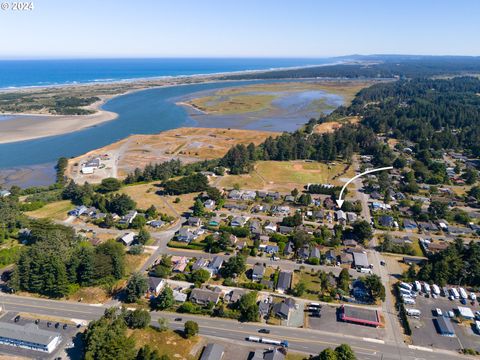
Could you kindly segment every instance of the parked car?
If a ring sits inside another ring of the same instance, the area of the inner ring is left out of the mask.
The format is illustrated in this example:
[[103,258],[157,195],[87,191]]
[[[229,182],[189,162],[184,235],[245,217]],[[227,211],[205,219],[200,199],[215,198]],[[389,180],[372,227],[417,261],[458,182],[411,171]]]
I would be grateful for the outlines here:
[[68,325],[66,324],[64,324],[63,327],[63,329],[67,329]]
[[14,318],[14,322],[18,322],[20,319],[20,315],[18,315]]
[[454,318],[455,316],[454,312],[451,310],[449,312],[448,310],[448,314],[447,312],[449,318]]
[[55,329],[56,327],[58,329],[60,325],[61,324],[57,322],[55,325]]
[[435,312],[437,316],[442,316],[443,314],[441,309],[437,308],[436,307]]

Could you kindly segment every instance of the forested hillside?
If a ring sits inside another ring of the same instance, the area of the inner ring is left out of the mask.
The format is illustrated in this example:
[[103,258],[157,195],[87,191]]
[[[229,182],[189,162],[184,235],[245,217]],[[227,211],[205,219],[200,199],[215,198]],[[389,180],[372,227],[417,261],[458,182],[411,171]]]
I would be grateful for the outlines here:
[[423,78],[437,75],[454,74],[468,74],[480,72],[480,57],[428,56],[418,56],[414,57],[410,56],[358,56],[339,60],[354,60],[347,64],[341,64],[295,69],[278,70],[266,72],[258,72],[225,76],[223,79],[233,80],[244,79],[268,79],[291,78],[310,78],[321,77],[344,78]]

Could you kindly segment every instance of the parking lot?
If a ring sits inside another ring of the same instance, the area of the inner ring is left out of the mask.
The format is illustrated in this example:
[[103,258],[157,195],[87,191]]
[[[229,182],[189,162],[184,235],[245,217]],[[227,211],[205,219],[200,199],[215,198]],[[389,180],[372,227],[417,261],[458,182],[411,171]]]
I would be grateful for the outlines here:
[[[455,310],[458,306],[462,306],[471,308],[473,312],[480,310],[480,307],[477,302],[472,306],[469,301],[466,305],[462,305],[459,300],[450,300],[446,297],[439,296],[438,298],[426,297],[421,295],[417,296],[415,305],[405,306],[408,308],[414,308],[421,311],[421,315],[418,319],[409,317],[409,322],[413,333],[412,340],[414,345],[428,347],[433,347],[452,350],[455,349],[468,348],[480,351],[480,335],[476,333],[471,325],[472,321],[466,321],[459,318],[458,314]],[[438,316],[433,309],[440,308],[444,315],[449,311],[454,311],[456,317],[451,319],[452,324],[455,331],[455,337],[442,336],[438,332],[434,320]]]
[[385,329],[362,325],[338,321],[337,316],[337,307],[326,305],[324,305],[321,310],[321,317],[308,316],[306,323],[308,323],[308,328],[334,333],[339,333],[353,336],[378,339],[382,340],[385,336]]
[[[51,321],[50,327],[47,320],[40,320],[37,325],[41,329],[59,333],[61,336],[61,341],[53,353],[49,354],[38,351],[30,350],[7,345],[0,344],[0,353],[20,357],[25,357],[37,359],[43,359],[47,360],[54,359],[58,357],[65,358],[65,353],[68,353],[69,358],[77,359],[78,357],[73,352],[73,343],[76,342],[75,337],[79,330],[74,324],[67,324],[66,328],[64,328],[65,323],[58,323],[58,327],[54,328],[57,322]],[[9,312],[0,317],[0,321],[20,325],[25,325],[29,323],[34,323],[35,319],[20,317],[15,323],[15,319],[19,313]]]

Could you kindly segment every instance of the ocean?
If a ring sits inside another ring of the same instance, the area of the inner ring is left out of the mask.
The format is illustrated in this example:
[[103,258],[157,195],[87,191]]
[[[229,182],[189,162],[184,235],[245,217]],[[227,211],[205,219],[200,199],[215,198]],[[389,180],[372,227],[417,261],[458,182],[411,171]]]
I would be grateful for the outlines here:
[[157,77],[183,76],[194,75],[244,71],[249,70],[264,70],[282,68],[318,65],[331,63],[332,59],[325,58],[321,59],[303,58],[296,59],[280,58],[169,58],[153,59],[69,59],[47,60],[0,60],[0,89],[11,88],[88,83],[107,82]]

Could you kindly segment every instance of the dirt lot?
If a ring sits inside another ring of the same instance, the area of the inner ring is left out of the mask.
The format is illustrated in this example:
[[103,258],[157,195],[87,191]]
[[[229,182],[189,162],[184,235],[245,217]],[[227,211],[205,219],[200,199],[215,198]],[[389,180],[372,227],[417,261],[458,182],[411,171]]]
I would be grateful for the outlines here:
[[[79,157],[70,160],[66,175],[72,178],[78,183],[83,183],[87,181],[91,183],[99,183],[102,178],[109,177],[123,178],[137,167],[142,168],[151,163],[159,163],[173,159],[180,159],[184,164],[209,159],[213,159],[221,157],[233,146],[237,144],[248,144],[253,143],[257,145],[263,142],[268,136],[278,136],[275,132],[228,129],[202,128],[180,128],[153,135],[134,135],[113,144],[92,151]],[[101,168],[95,170],[94,174],[84,175],[80,172],[82,166],[86,161],[97,157],[101,157]]]

